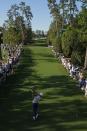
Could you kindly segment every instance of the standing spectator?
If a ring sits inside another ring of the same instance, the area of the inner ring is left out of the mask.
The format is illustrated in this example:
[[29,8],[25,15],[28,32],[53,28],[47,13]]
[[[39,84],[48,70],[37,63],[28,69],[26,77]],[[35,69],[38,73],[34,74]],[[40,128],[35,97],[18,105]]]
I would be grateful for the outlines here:
[[86,85],[86,81],[84,76],[82,72],[81,73],[80,71],[79,76],[80,87],[83,91],[84,90]]
[[86,78],[86,83],[85,92],[85,96],[87,96],[87,80]]

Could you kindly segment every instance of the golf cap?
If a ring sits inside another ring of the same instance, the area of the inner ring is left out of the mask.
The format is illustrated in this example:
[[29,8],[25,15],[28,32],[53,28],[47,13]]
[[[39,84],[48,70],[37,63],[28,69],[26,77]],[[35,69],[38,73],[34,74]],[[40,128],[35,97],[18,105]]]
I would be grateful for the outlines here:
[[41,96],[43,96],[43,93],[38,94]]

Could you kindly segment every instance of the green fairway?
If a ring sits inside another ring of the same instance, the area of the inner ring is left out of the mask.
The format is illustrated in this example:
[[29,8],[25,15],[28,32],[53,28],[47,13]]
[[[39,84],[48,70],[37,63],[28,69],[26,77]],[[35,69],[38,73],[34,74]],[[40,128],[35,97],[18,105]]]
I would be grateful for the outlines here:
[[[76,85],[76,82],[72,80],[69,76],[67,72],[58,60],[53,55],[51,49],[47,47],[43,42],[42,46],[40,42],[35,45],[31,46],[26,45],[24,48],[24,52],[22,52],[22,55],[20,59],[20,64],[16,67],[15,72],[15,74],[8,77],[7,81],[0,87],[0,131],[87,131],[87,99],[84,95]],[[32,118],[32,97],[30,88],[32,85],[36,85],[37,89],[38,90],[44,94],[43,98],[40,102],[40,116],[37,121],[33,121]]]

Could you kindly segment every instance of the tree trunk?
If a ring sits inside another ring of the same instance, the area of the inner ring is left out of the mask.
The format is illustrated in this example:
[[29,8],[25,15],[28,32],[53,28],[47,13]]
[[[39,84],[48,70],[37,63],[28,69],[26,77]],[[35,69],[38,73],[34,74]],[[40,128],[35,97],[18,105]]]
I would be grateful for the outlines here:
[[20,23],[19,23],[21,30],[22,42],[24,45],[25,37],[24,30],[23,29],[23,25]]
[[87,69],[87,46],[86,48],[86,52],[85,57],[84,68]]

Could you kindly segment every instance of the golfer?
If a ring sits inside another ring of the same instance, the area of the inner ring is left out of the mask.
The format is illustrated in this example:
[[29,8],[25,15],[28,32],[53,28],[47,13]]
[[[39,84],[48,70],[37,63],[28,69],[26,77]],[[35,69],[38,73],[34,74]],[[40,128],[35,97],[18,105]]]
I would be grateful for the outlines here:
[[43,95],[43,93],[35,93],[35,96],[34,94],[32,103],[33,113],[33,120],[36,120],[38,118],[38,114],[39,102]]

